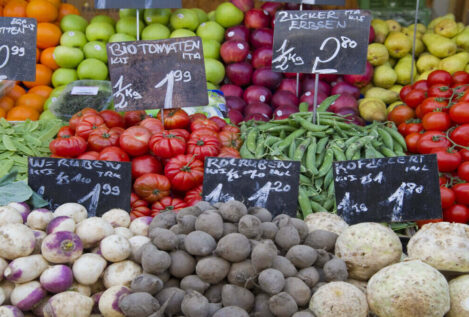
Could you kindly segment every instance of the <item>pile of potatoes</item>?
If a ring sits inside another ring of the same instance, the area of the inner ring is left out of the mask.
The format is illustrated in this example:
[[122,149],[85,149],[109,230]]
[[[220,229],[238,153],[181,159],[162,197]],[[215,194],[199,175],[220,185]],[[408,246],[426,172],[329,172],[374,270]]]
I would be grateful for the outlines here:
[[[123,314],[130,317],[184,316],[191,317],[286,316],[303,317],[314,316],[312,311],[308,309],[312,296],[323,286],[331,285],[331,290],[323,288],[326,293],[335,291],[335,286],[348,279],[347,267],[344,261],[334,256],[333,252],[338,235],[329,231],[320,230],[310,231],[304,221],[283,214],[273,218],[268,210],[256,207],[248,209],[243,203],[236,201],[211,205],[205,202],[181,210],[177,213],[165,212],[157,215],[150,224],[149,231],[150,242],[141,246],[134,259],[141,264],[144,272],[131,281],[130,293],[120,298],[118,305]],[[352,289],[348,294],[367,310],[366,297],[360,290],[348,283]]]

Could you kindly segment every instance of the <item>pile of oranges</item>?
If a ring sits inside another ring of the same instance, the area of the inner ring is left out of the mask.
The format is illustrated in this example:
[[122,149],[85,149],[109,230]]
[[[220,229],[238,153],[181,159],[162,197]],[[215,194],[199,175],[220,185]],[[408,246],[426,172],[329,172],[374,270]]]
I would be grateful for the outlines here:
[[34,82],[17,82],[13,89],[6,95],[0,98],[0,116],[12,121],[20,121],[28,119],[33,120],[38,120],[40,115],[43,110],[44,104],[52,91],[51,84],[51,79],[53,71],[58,68],[53,56],[54,49],[59,44],[62,33],[60,27],[60,21],[65,15],[72,14],[80,14],[79,10],[71,4],[61,3],[61,0],[0,0],[0,16],[11,17],[22,17],[35,18],[37,22],[36,79]]

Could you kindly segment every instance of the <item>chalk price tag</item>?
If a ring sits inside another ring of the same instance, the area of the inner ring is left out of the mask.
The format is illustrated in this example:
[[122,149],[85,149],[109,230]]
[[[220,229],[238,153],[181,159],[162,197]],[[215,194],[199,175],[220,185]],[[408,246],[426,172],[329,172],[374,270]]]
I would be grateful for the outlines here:
[[442,214],[440,194],[438,169],[436,155],[415,155],[411,156],[334,162],[333,166],[335,191],[338,214],[349,224],[364,222],[401,222],[442,218]]
[[208,157],[205,161],[203,189],[203,194],[204,200],[211,203],[224,202],[235,199],[244,203],[249,207],[262,207],[268,209],[274,216],[280,214],[287,214],[293,217],[297,216],[297,202],[299,187],[299,182],[300,162],[294,161],[239,159]]
[[36,81],[36,52],[37,30],[37,23],[36,19],[28,18],[20,18],[0,17],[0,80],[11,80],[32,81]]
[[35,191],[49,201],[49,208],[53,210],[63,203],[74,202],[81,204],[87,208],[89,217],[100,216],[105,212],[113,208],[119,208],[130,211],[131,175],[131,163],[125,162],[95,161],[87,160],[28,157],[28,184]]
[[108,9],[131,8],[138,9],[161,8],[182,8],[182,0],[95,0],[95,9]]
[[106,44],[109,58],[108,62],[116,111],[125,111],[163,108],[167,109],[208,105],[208,99],[202,43],[200,37],[187,37],[153,41],[119,42]]
[[322,11],[280,11],[276,13],[272,65],[272,70],[278,72],[329,74],[361,74],[365,72],[368,46],[368,39],[371,20],[371,16],[368,12],[357,10],[334,10]]

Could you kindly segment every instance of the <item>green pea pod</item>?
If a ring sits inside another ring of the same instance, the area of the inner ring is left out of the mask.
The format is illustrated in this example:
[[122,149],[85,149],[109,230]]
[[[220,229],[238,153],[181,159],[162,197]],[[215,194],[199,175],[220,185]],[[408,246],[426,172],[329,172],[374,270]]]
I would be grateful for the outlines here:
[[300,174],[300,184],[311,186],[312,184],[311,179],[303,174]]
[[266,148],[270,148],[274,143],[280,140],[281,142],[280,138],[270,135],[265,139],[265,146]]
[[317,154],[324,152],[326,146],[329,140],[329,138],[327,137],[322,137],[318,142],[317,146],[316,153],[319,153]]
[[319,132],[327,130],[329,127],[330,126],[325,126],[314,124],[300,117],[294,119],[305,129],[312,132]]
[[375,138],[372,136],[364,136],[359,139],[348,147],[345,153],[346,157],[347,160],[351,160],[357,157],[357,152],[358,154],[358,158],[360,158],[360,152],[362,147],[369,142],[370,142]]
[[318,106],[317,111],[320,112],[326,112],[330,106],[331,105],[341,96],[339,95],[333,95],[328,97]]
[[314,175],[318,173],[318,171],[316,165],[316,151],[317,147],[316,138],[312,138],[306,154],[306,166],[309,171]]
[[302,161],[304,155],[312,139],[308,138],[304,140],[300,143],[300,144],[295,151],[293,156],[293,160],[298,161]]
[[342,122],[334,118],[335,119],[321,119],[320,122],[317,123],[322,124],[326,124],[331,126],[337,129],[349,130],[353,129],[352,125],[348,123]]
[[310,201],[311,205],[312,208],[314,212],[328,212],[328,210],[323,207],[323,206],[314,201]]
[[327,209],[329,212],[334,206],[334,200],[336,199],[329,197],[327,197],[327,198],[323,204],[323,208]]
[[359,139],[360,139],[360,136],[356,135],[358,136],[355,136],[349,139],[344,142],[344,148],[348,148],[348,147]]
[[3,135],[2,139],[4,147],[9,151],[17,151],[17,149],[13,141],[10,137],[9,135]]
[[327,192],[328,196],[332,196],[330,195],[334,196],[335,194],[335,187],[334,182],[331,182],[331,185],[330,183],[327,189]]
[[383,154],[387,157],[395,157],[397,156],[396,153],[395,153],[390,149],[384,146],[383,146],[380,148],[380,152]]
[[14,164],[14,162],[13,160],[5,159],[7,160],[2,160],[2,164],[0,164],[0,178],[8,174],[12,168]]
[[303,217],[305,217],[313,212],[312,205],[311,207],[311,202],[306,192],[301,185],[299,189],[299,194],[298,201]]
[[242,158],[253,159],[255,158],[253,154],[253,153],[250,152],[247,147],[246,142],[244,142],[240,149],[240,154]]
[[333,180],[333,168],[331,167],[325,176],[324,181],[324,188],[328,188],[331,183]]
[[346,157],[344,153],[338,146],[334,144],[332,147],[331,147],[334,153],[335,162],[336,161],[345,161],[346,159]]
[[299,138],[304,134],[306,133],[306,130],[301,128],[295,131],[290,134],[285,138],[284,138],[282,142],[279,146],[279,148],[281,152],[286,148],[291,145],[292,142],[298,138]]
[[386,130],[382,128],[378,128],[377,131],[381,138],[385,146],[391,149],[393,148],[393,142],[394,144],[393,138]]
[[380,152],[370,143],[365,145],[366,151],[366,158],[384,158],[385,156]]
[[[316,167],[319,169],[320,165],[321,167],[324,160],[326,152],[327,151],[324,151],[316,155]],[[317,174],[319,174],[319,170],[318,172]]]
[[405,138],[396,130],[398,129],[393,129],[385,126],[383,127],[392,137],[392,138],[400,144],[404,150],[405,151],[407,151],[407,146],[405,140]]
[[308,112],[308,110],[309,104],[305,102],[301,102],[303,103],[300,103],[299,107],[299,111],[302,112]]
[[404,152],[404,150],[400,143],[398,142],[394,142],[393,152],[394,151],[396,153],[400,152]]
[[259,135],[258,140],[258,141],[255,153],[255,157],[258,159],[259,159],[263,158],[265,150],[265,138],[263,135]]
[[364,155],[361,154],[361,148],[359,151],[355,152],[356,153],[352,156],[351,160],[358,160],[364,156]]
[[317,190],[322,190],[322,187],[324,183],[324,177],[316,177],[314,181],[314,185]]
[[256,151],[256,143],[258,135],[258,133],[257,129],[251,129],[248,133],[246,139],[246,143],[245,141],[248,150],[252,153],[255,153]]
[[315,193],[317,194],[310,195],[310,199],[320,204],[323,204],[327,197],[326,193],[322,192],[324,193],[319,194]]
[[294,155],[297,147],[296,144],[296,139],[295,139],[291,142],[288,152],[288,157],[293,160]]

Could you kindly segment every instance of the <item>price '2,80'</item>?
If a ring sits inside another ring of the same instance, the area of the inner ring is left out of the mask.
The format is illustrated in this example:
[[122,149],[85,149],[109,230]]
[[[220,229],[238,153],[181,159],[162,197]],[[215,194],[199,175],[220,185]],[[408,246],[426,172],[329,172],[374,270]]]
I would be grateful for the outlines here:
[[324,40],[320,46],[320,50],[323,51],[328,43],[331,42],[335,45],[335,49],[332,55],[328,58],[324,60],[317,56],[315,59],[312,70],[312,73],[320,74],[337,73],[337,69],[318,69],[319,64],[323,64],[328,63],[335,59],[340,52],[341,48],[345,49],[350,48],[357,48],[357,42],[350,39],[350,38],[341,35],[340,39],[333,37],[329,37]]
[[10,55],[13,56],[17,56],[21,57],[25,55],[25,47],[13,46],[11,48],[7,45],[1,45],[0,48],[0,69],[1,69],[7,65],[9,61]]

